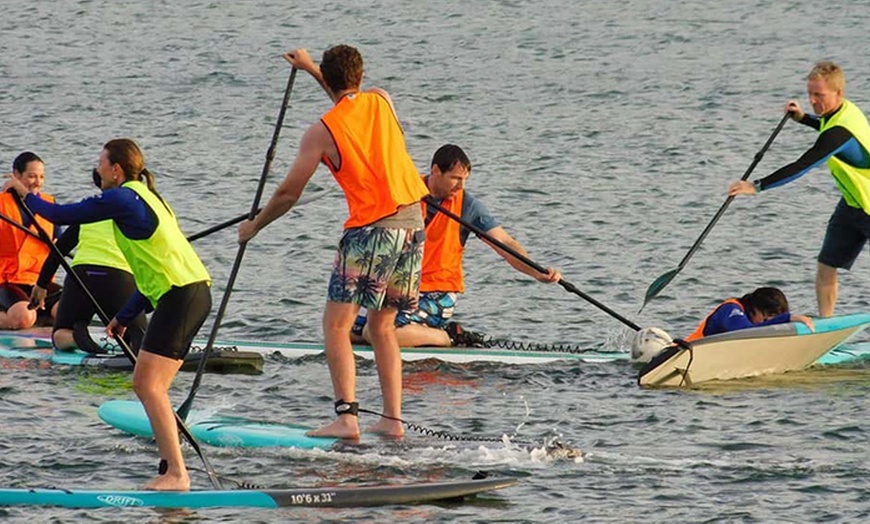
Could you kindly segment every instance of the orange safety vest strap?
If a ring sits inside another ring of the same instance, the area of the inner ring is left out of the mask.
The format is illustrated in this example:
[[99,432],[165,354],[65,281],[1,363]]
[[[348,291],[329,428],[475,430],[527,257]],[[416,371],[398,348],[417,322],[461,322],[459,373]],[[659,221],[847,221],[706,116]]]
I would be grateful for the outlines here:
[[723,306],[729,304],[735,304],[742,310],[744,309],[743,305],[735,298],[729,298],[729,299],[721,303],[708,314],[701,322],[695,331],[683,339],[688,342],[692,342],[700,339],[704,337],[704,330],[706,329],[707,323],[711,316]]

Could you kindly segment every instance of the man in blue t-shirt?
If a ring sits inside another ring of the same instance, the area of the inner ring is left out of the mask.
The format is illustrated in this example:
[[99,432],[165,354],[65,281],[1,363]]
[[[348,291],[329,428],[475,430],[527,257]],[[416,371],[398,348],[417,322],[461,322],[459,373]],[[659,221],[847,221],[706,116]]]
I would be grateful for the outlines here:
[[[458,294],[464,292],[464,283],[462,263],[464,248],[471,231],[434,208],[424,204],[426,232],[419,302],[416,308],[399,311],[396,320],[398,341],[402,347],[429,346],[472,346],[483,344],[483,335],[463,330],[459,324],[451,321]],[[496,240],[525,256],[526,250],[503,229],[482,202],[463,189],[472,169],[470,161],[460,146],[448,144],[439,148],[433,156],[429,175],[425,179],[431,196],[438,204]],[[518,271],[546,283],[558,282],[561,278],[559,271],[549,267],[545,273],[539,272],[508,253],[482,239]],[[354,328],[355,340],[366,339],[364,311],[360,313]]]

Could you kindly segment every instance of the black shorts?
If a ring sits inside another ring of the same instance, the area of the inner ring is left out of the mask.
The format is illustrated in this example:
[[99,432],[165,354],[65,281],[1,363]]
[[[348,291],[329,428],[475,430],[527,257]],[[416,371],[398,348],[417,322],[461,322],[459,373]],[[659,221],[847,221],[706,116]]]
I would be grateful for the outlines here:
[[[73,266],[73,272],[80,278],[109,318],[114,317],[124,306],[136,290],[134,275],[120,269],[96,265],[82,264]],[[88,325],[96,314],[96,309],[91,301],[72,276],[67,274],[53,330],[64,329],[72,329],[77,324]],[[129,335],[124,338],[137,349],[147,327],[147,320],[143,312],[126,327]]]
[[863,209],[851,207],[841,198],[829,220],[822,248],[818,256],[818,262],[835,268],[850,269],[870,237],[870,216]]
[[160,298],[145,335],[141,350],[178,360],[183,359],[188,352],[193,339],[209,315],[211,307],[211,298],[210,287],[206,281],[189,284],[183,287],[173,287]]
[[[0,311],[6,311],[15,304],[22,301],[29,301],[33,286],[24,284],[6,283],[0,285]],[[47,294],[45,302],[45,312],[50,315],[51,308],[60,300],[62,287],[52,281],[47,288]]]

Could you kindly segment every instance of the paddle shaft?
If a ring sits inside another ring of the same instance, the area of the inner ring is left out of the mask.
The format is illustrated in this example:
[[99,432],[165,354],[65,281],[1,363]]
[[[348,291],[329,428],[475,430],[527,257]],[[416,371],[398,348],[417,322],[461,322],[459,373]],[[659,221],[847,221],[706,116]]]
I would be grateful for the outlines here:
[[[188,241],[192,242],[216,232],[220,231],[226,228],[239,223],[252,217],[249,211],[236,217],[216,225],[187,237]],[[329,192],[329,189],[324,189],[307,198],[302,198],[294,205],[294,209],[319,199]],[[255,210],[255,216],[263,209],[259,208]]]
[[[229,301],[236,277],[239,271],[246,247],[247,242],[241,242],[239,247],[215,320],[196,373],[189,395],[179,408],[176,414],[185,419],[191,407],[202,378],[208,356],[211,354],[218,332]],[[266,157],[252,206],[247,218],[253,220],[257,213],[271,165],[274,158],[278,140],[289,102],[290,97],[297,73],[297,68],[293,67],[290,73],[270,145],[267,151]]]
[[[425,197],[426,203],[453,220],[454,220],[471,231],[479,237],[486,240],[540,273],[547,273],[547,269],[503,243],[492,237],[492,236],[461,218],[443,207],[431,197]],[[637,331],[641,329],[640,326],[628,319],[582,291],[572,284],[564,279],[561,279],[557,282],[566,290],[579,296],[634,330]]]
[[[724,213],[734,199],[734,196],[729,196],[722,205],[704,230],[678,265],[678,270],[682,269],[697,250],[703,241]],[[787,121],[790,117],[790,113],[786,113],[781,120],[762,148],[756,154],[752,162],[740,180],[743,181],[747,180]]]
[[[111,320],[85,284],[64,258],[60,250],[53,242],[45,230],[39,225],[33,213],[16,192],[12,194],[23,210],[35,225],[41,238],[54,252],[58,257],[65,270],[88,298],[103,323],[108,326]],[[213,487],[218,490],[223,489],[218,477],[210,463],[203,453],[198,443],[177,413],[175,417],[178,429],[194,449],[202,461]],[[135,366],[137,362],[136,356],[123,338],[113,334],[117,342],[127,357]]]
[[0,219],[8,223],[14,227],[35,238],[41,241],[43,240],[40,236],[28,228],[2,213],[0,213]]

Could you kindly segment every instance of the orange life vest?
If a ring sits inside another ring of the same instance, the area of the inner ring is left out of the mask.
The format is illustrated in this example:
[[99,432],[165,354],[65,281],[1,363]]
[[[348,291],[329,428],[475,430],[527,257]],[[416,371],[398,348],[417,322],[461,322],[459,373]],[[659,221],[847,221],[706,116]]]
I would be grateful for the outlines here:
[[[423,258],[420,291],[425,292],[439,291],[446,292],[464,292],[464,283],[462,262],[464,247],[460,240],[460,230],[461,226],[458,222],[439,212],[433,218],[426,226],[426,238]],[[461,216],[464,197],[464,190],[459,190],[454,197],[443,200],[440,205],[457,216]],[[424,200],[423,204],[423,216],[427,217],[427,206]]]
[[343,189],[348,205],[349,217],[344,224],[345,228],[360,227],[368,225],[395,213],[399,207],[415,203],[428,194],[428,189],[419,176],[412,160],[406,149],[403,132],[389,102],[381,95],[370,91],[346,95],[320,119],[329,131],[336,145],[340,159],[340,166],[336,169],[325,155],[323,160]]
[[704,331],[708,321],[711,316],[723,306],[729,304],[735,304],[742,310],[744,310],[744,306],[736,298],[730,298],[720,304],[709,313],[702,321],[695,331],[687,337],[683,338],[686,342],[692,342],[700,339],[704,337]]
[[[0,283],[10,283],[32,285],[36,283],[42,266],[50,252],[50,247],[40,240],[3,221],[0,225]],[[0,198],[0,213],[20,224],[23,222],[21,211],[11,193],[1,193]],[[36,221],[51,237],[54,232],[54,224],[37,215]],[[54,198],[41,192],[40,197],[49,202],[54,202]],[[29,229],[38,235],[37,230],[32,224]]]

